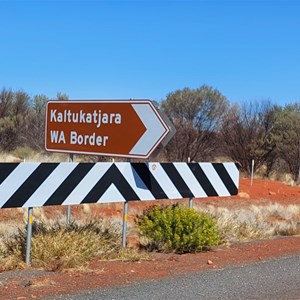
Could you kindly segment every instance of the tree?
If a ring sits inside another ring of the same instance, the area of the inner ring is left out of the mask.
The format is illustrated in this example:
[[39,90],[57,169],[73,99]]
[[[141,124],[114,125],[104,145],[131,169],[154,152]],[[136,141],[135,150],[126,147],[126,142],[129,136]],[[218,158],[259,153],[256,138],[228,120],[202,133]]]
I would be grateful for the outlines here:
[[287,164],[289,172],[292,174],[294,180],[296,181],[299,179],[300,161],[300,103],[296,103],[285,106],[283,109],[278,109],[276,116],[276,122],[274,128],[274,133],[277,139],[277,146],[278,156]]
[[24,142],[23,138],[22,138],[25,132],[27,116],[29,112],[30,102],[29,104],[30,97],[26,93],[21,91],[13,92],[10,90],[3,89],[0,94],[0,149],[3,151],[9,151],[13,149],[17,146],[21,146]]
[[57,100],[61,101],[65,101],[69,100],[69,96],[68,95],[64,93],[58,92],[57,95]]
[[26,133],[24,137],[26,140],[26,144],[33,149],[37,150],[41,150],[44,148],[45,132],[46,105],[49,100],[47,96],[43,95],[34,96],[30,112],[28,115],[28,120],[27,124]]
[[[40,150],[44,149],[45,137],[46,107],[47,103],[50,99],[42,94],[34,96],[31,107],[30,114],[28,117],[28,124],[26,132],[26,137],[27,145],[36,150]],[[64,93],[58,92],[56,97],[58,101],[65,101],[69,99],[68,95]]]
[[187,161],[188,159],[200,161],[210,159],[215,153],[219,145],[216,137],[220,122],[228,107],[228,101],[218,90],[208,86],[204,85],[197,89],[192,89],[186,88],[172,92],[167,96],[166,100],[162,102],[161,107],[167,115],[172,121],[177,131],[175,135],[167,146],[165,150],[166,155],[169,160]]
[[14,94],[13,93],[11,90],[2,89],[1,93],[0,94],[0,118],[3,118],[7,116],[7,114],[11,109],[11,108],[13,101]]
[[276,140],[273,133],[274,127],[276,107],[271,104],[270,101],[265,101],[255,102],[242,103],[241,105],[236,104],[231,107],[223,121],[220,132],[224,147],[224,153],[233,160],[240,163],[242,170],[250,174],[253,159],[255,162],[255,169],[257,169],[268,162],[269,166],[269,170],[274,163],[276,158]]

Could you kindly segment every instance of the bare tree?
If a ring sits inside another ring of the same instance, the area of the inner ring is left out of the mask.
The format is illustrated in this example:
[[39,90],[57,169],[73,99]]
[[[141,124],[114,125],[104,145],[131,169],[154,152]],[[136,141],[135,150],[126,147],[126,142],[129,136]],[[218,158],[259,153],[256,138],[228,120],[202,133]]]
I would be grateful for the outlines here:
[[37,95],[33,97],[33,102],[31,107],[30,112],[27,116],[27,122],[26,133],[24,136],[27,146],[28,146],[35,150],[40,150],[44,149],[45,131],[45,123],[46,109],[46,105],[49,100],[47,96],[43,95]]
[[296,103],[285,106],[283,109],[278,109],[276,117],[277,117],[275,126],[274,131],[277,141],[278,149],[278,156],[287,164],[289,172],[292,174],[294,180],[296,181],[299,179],[300,161],[300,103]]
[[240,163],[242,170],[250,174],[251,170],[252,160],[255,160],[255,170],[267,162],[272,166],[276,157],[275,153],[276,147],[276,141],[273,134],[274,120],[274,113],[275,107],[268,101],[252,102],[243,103],[240,105],[236,104],[232,106],[224,120],[220,131],[221,137],[224,144],[223,150],[225,154],[235,161]]

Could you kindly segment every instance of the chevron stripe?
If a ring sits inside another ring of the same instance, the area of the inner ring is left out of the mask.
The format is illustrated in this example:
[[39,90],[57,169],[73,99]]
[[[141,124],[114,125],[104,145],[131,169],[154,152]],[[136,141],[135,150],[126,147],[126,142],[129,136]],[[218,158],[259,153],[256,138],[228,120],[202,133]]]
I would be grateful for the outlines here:
[[17,207],[21,206],[22,207],[26,201],[26,199],[30,198],[31,196],[46,179],[52,172],[57,166],[59,164],[52,164],[54,163],[46,165],[42,164],[38,165],[38,166],[17,190],[9,199],[3,206],[3,208],[10,207]]
[[[86,175],[80,182],[66,198],[62,205],[82,204],[81,203],[82,201],[96,184],[95,178],[98,180],[103,177],[111,165],[111,163],[104,163],[100,164],[95,164],[94,166]],[[97,202],[97,200],[94,201]]]
[[18,165],[19,164],[11,163],[5,163],[7,164],[3,164],[1,169],[0,176],[0,185],[8,176]]
[[163,163],[162,166],[162,167],[173,183],[176,188],[180,193],[183,199],[184,198],[192,198],[195,196],[194,195],[191,191],[187,185],[187,184],[183,179],[177,170],[174,164]]
[[[77,163],[71,163],[73,164],[65,163],[60,163],[53,171],[48,177],[31,196],[28,200],[25,205],[27,207],[34,207],[37,203],[41,204],[38,206],[43,206],[48,199],[58,188],[61,184],[63,178],[67,178],[77,165]],[[48,165],[47,163],[46,166]]]
[[[9,200],[12,196],[20,187],[32,173],[39,165],[40,164],[25,164],[19,163],[21,164],[15,164],[15,167],[12,172],[11,171],[5,179],[4,177],[0,186],[0,203],[1,207],[10,207],[7,205],[5,205]],[[7,170],[6,164],[1,164],[1,169],[0,173],[2,174],[2,165],[4,165],[4,169]],[[20,207],[22,207],[22,205],[23,199],[20,199]]]
[[110,185],[114,184],[116,188],[120,191],[125,200],[129,201],[130,200],[140,200],[140,199],[122,174],[113,163],[111,166],[101,179],[99,180],[90,192],[82,201],[82,203],[91,203],[98,202],[101,198],[105,192],[110,186]]
[[165,199],[174,199],[216,196],[229,196],[238,194],[239,166],[233,163],[126,163],[6,163],[0,163],[0,207],[4,208],[13,207],[32,207],[52,205],[69,205],[87,203],[97,203]]
[[195,177],[200,184],[206,195],[207,196],[218,196],[218,195],[212,184],[206,174],[203,169],[204,166],[205,168],[205,164],[202,164],[201,166],[198,164],[191,164],[189,163],[188,165],[193,173]]
[[219,177],[223,182],[224,186],[228,191],[228,196],[232,195],[233,194],[237,194],[238,190],[232,179],[229,175],[224,165],[222,164],[218,164],[214,163],[212,165],[216,171]]
[[87,164],[78,164],[75,168],[70,174],[62,183],[52,195],[48,199],[44,205],[61,205],[65,199],[72,191],[84,177],[90,170],[94,165],[94,164],[89,163]]
[[190,189],[194,196],[197,195],[196,197],[207,197],[207,195],[204,190],[201,184],[202,183],[198,181],[197,178],[192,171],[190,167],[190,164],[180,163],[174,163],[174,165],[178,171],[180,175],[181,176],[185,179],[184,180],[188,187]]
[[148,190],[150,190],[154,196],[155,199],[160,199],[169,198],[162,187],[162,184],[164,184],[163,180],[160,181],[160,185],[158,182],[151,172],[151,169],[147,164],[143,164],[133,163],[132,166],[136,173],[139,177],[144,183]]

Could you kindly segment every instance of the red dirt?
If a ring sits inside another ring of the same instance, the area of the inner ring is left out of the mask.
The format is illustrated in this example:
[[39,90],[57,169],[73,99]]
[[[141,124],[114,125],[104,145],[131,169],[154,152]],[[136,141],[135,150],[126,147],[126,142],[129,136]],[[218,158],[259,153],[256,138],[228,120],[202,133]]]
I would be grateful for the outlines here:
[[[176,255],[172,254],[154,254],[151,261],[132,262],[112,261],[92,261],[85,270],[70,270],[42,273],[30,276],[25,274],[20,278],[5,279],[7,272],[0,274],[0,299],[42,299],[48,295],[55,295],[73,293],[78,291],[125,284],[142,280],[160,278],[190,272],[212,269],[221,269],[228,265],[234,265],[264,260],[276,257],[285,256],[295,253],[300,253],[300,237],[288,237],[269,240],[238,244],[227,247],[219,247],[211,251],[195,254]],[[262,205],[277,203],[284,205],[300,205],[300,188],[288,186],[279,182],[260,180],[254,180],[252,187],[249,179],[240,179],[240,195],[230,198],[209,198],[193,200],[204,205],[223,206],[229,208],[245,207],[253,204]],[[96,209],[106,215],[122,215],[122,204],[102,204],[93,206],[93,213]],[[132,218],[138,212],[146,206],[153,205],[154,201],[143,203],[130,203],[129,212]],[[16,211],[5,209],[0,212],[0,220],[8,218],[13,219],[17,218]],[[83,208],[80,206],[72,209],[72,215],[82,215]],[[49,207],[44,212],[48,215],[53,215],[53,208]],[[29,279],[32,285],[24,287]],[[66,208],[58,208],[64,211]]]
[[254,180],[252,186],[250,179],[241,179],[239,189],[239,195],[233,197],[213,198],[208,198],[200,199],[201,203],[208,204],[212,204],[217,206],[234,207],[240,207],[252,205],[266,205],[272,203],[277,203],[283,205],[300,205],[300,187],[296,186],[289,186],[281,182],[258,179]]

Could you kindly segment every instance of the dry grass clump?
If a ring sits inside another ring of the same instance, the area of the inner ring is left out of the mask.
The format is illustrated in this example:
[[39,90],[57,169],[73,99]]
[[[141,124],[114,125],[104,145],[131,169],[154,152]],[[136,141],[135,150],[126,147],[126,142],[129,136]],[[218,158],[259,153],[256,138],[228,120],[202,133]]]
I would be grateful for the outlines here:
[[300,226],[299,222],[300,218],[300,206],[296,205],[290,205],[286,206],[270,203],[272,204],[259,206],[253,205],[248,208],[236,209],[230,209],[223,207],[215,207],[211,205],[205,208],[197,208],[200,210],[211,214],[217,221],[218,227],[221,233],[222,239],[224,243],[230,243],[247,241],[257,239],[263,239],[276,236],[289,235],[300,235]]
[[[69,154],[57,153],[51,152],[47,152],[42,150],[40,151],[36,151],[30,148],[31,147],[19,147],[12,151],[8,153],[2,152],[0,155],[0,162],[65,162],[69,161]],[[84,155],[86,156],[76,156],[74,161],[87,162],[99,162],[99,156],[90,156]]]
[[1,153],[0,158],[0,162],[63,162],[68,161],[68,155],[66,154],[54,153],[48,153],[44,151],[39,152],[35,151],[28,147],[18,147],[13,151],[9,153]]
[[[51,270],[55,270],[65,268],[72,268],[81,266],[93,258],[104,259],[120,259],[139,260],[140,258],[136,252],[130,249],[125,251],[121,249],[121,230],[107,219],[105,221],[101,220],[86,223],[78,222],[74,222],[68,225],[57,222],[51,224],[47,224],[43,222],[33,222],[33,228],[31,246],[31,262],[33,267],[42,267]],[[26,228],[20,229],[9,237],[2,239],[0,251],[1,264],[3,269],[13,269],[24,265],[26,250]]]
[[0,222],[0,262],[5,260],[7,264],[8,265],[12,267],[10,268],[15,268],[14,265],[18,264],[13,256],[8,257],[7,253],[7,249],[5,243],[5,241],[18,232],[18,228],[19,224],[15,223]]

